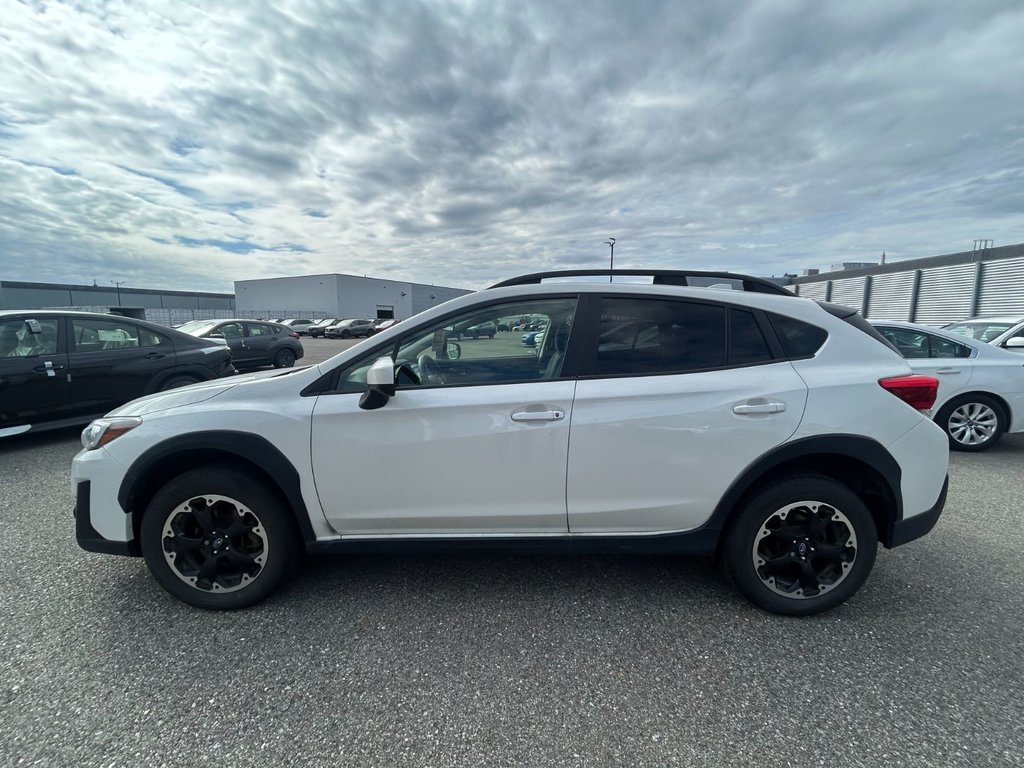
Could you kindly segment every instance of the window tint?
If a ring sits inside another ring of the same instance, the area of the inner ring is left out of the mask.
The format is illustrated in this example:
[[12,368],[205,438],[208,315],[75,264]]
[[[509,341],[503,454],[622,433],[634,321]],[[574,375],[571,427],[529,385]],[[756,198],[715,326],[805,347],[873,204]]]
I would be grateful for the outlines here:
[[726,311],[725,307],[670,300],[622,298],[603,298],[601,306],[600,333],[594,371],[599,375],[670,373],[719,367],[726,365]]
[[42,355],[51,355],[56,353],[58,344],[58,318],[43,318],[37,320],[40,332],[34,334],[25,319],[8,320],[0,322],[0,357],[32,357]]
[[813,356],[821,347],[827,338],[827,332],[819,327],[785,316],[769,313],[769,318],[787,356],[793,358]]
[[959,344],[941,337],[929,335],[930,357],[935,358],[966,358],[970,357],[970,349],[964,345]]
[[730,309],[730,324],[728,365],[747,365],[770,361],[772,356],[766,341],[752,313],[744,310]]
[[161,335],[127,322],[76,318],[72,318],[71,323],[74,342],[74,352],[85,352],[118,349],[133,349],[156,346],[167,343],[167,339]]

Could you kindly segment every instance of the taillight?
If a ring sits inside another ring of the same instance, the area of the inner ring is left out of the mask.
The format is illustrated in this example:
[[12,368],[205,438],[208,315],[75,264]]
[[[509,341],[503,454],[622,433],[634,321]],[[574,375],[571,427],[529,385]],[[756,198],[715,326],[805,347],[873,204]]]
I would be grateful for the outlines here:
[[936,400],[939,383],[937,379],[929,376],[917,375],[905,375],[903,376],[891,377],[879,380],[879,384],[888,391],[918,410],[927,410],[931,408]]
[[301,337],[298,333],[293,331],[289,333],[289,336],[293,338],[298,339]]

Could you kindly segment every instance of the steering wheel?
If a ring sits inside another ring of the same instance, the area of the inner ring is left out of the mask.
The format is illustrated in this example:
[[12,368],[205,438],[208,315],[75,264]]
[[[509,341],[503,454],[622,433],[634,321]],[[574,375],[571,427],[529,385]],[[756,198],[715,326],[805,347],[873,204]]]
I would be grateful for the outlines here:
[[425,352],[417,357],[417,366],[419,373],[420,383],[428,385],[444,385],[446,382],[443,371],[435,359]]

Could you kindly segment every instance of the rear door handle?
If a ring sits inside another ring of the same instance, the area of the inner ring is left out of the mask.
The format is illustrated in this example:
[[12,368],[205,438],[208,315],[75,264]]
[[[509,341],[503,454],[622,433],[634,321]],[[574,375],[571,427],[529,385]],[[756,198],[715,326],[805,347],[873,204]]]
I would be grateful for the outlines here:
[[166,355],[162,353],[151,352],[143,356],[145,360],[146,359],[158,359],[162,358]]
[[936,374],[959,374],[962,370],[958,368],[940,368],[935,371]]
[[736,415],[761,414],[778,413],[786,410],[785,403],[777,401],[771,401],[759,403],[741,403],[734,406],[732,410]]
[[554,409],[545,411],[524,411],[516,412],[511,415],[511,419],[516,422],[527,422],[556,421],[564,418],[565,412],[561,410]]

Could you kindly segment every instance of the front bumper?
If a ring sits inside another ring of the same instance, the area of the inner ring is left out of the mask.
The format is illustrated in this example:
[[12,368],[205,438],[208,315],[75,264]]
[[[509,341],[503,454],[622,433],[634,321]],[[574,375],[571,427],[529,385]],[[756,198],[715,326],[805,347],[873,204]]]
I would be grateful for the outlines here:
[[139,556],[137,541],[112,541],[103,537],[92,525],[90,500],[91,490],[91,481],[83,480],[76,483],[76,500],[74,510],[76,537],[77,542],[83,550],[100,553],[127,556]]
[[896,547],[922,537],[929,533],[935,526],[943,510],[947,496],[949,479],[947,475],[938,499],[933,507],[926,511],[905,519],[891,522],[883,542],[886,548]]

